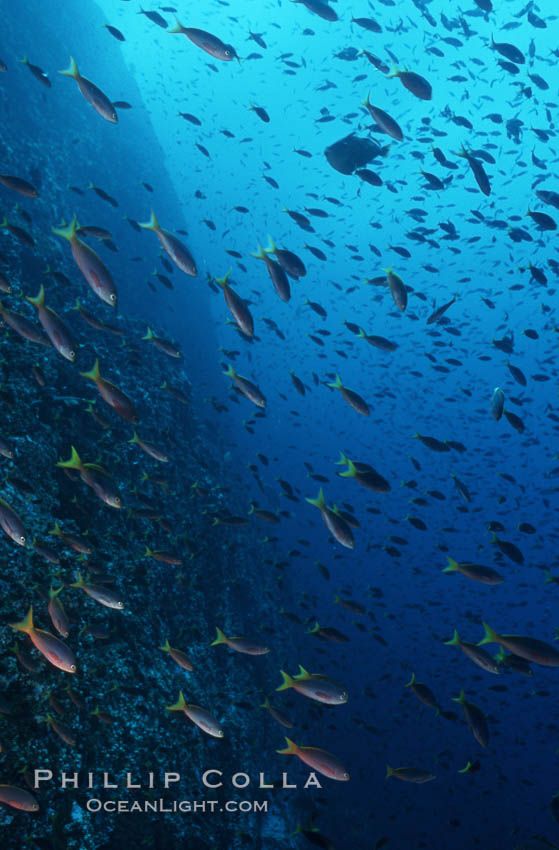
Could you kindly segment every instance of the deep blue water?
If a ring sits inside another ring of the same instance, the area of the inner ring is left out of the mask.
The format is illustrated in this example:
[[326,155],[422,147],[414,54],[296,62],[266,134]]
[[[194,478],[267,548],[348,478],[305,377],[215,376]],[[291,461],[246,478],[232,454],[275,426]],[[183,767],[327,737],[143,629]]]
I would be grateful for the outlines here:
[[[0,250],[25,295],[36,295],[40,265],[55,264],[72,277],[73,291],[48,283],[58,312],[74,326],[77,295],[104,321],[113,320],[72,264],[69,246],[51,235],[50,227],[76,214],[110,230],[119,254],[89,239],[118,282],[119,314],[174,338],[185,356],[175,375],[188,381],[205,444],[214,502],[200,505],[190,499],[191,470],[174,492],[187,525],[189,513],[248,515],[251,502],[281,514],[277,526],[250,515],[248,526],[209,525],[200,534],[205,575],[211,575],[213,552],[230,546],[231,580],[250,583],[250,597],[239,593],[228,619],[235,634],[265,635],[267,658],[248,659],[258,672],[258,688],[293,720],[289,734],[300,745],[318,747],[335,755],[350,772],[350,782],[324,779],[321,792],[293,791],[283,799],[274,838],[257,846],[311,846],[308,838],[290,836],[299,823],[320,830],[338,848],[544,847],[533,836],[559,843],[551,805],[557,787],[556,669],[533,662],[531,677],[503,668],[497,676],[476,667],[458,648],[445,645],[456,629],[464,641],[483,639],[483,620],[499,633],[537,638],[556,650],[556,583],[545,583],[546,570],[557,577],[557,16],[552,2],[339,2],[330,5],[339,19],[328,22],[300,3],[202,2],[168,4],[184,26],[203,28],[233,46],[241,61],[221,61],[140,14],[137,2],[37,4],[37,10],[18,15],[0,57],[8,66],[0,78],[4,172],[41,183],[41,198],[30,200],[0,186],[1,210],[15,223],[17,200],[33,217],[35,265],[4,228]],[[307,772],[300,760],[275,754],[284,745],[284,730],[250,697],[262,737],[257,752],[241,723],[233,758],[250,751],[251,764],[278,777],[283,770],[303,782]],[[350,133],[387,147],[367,165],[382,185],[371,185],[330,165],[323,151]],[[350,692],[347,705],[321,706],[293,692],[275,693],[282,669],[332,676]],[[197,261],[196,279],[162,265],[158,241],[150,231],[136,233],[122,217],[147,222],[153,208],[163,228],[178,235]],[[280,299],[263,263],[251,256],[272,237],[277,247],[296,252],[307,275],[290,281],[291,299]],[[112,100],[130,101],[113,127],[89,106],[73,80],[57,74],[73,54],[80,70]],[[352,549],[339,545],[307,499],[323,488],[327,506],[337,506],[358,520]],[[377,493],[338,475],[340,455],[370,465],[389,482],[389,492]],[[215,280],[231,269],[230,283],[254,319],[253,338],[243,337]],[[503,581],[495,586],[442,572],[448,557],[497,569]],[[476,741],[454,699],[462,690],[487,718],[489,743]],[[421,99],[359,52],[366,49],[391,71],[415,72],[431,85],[430,99]],[[266,397],[264,415],[222,374],[231,365]],[[423,786],[384,778],[387,765],[414,767],[437,776]],[[369,101],[397,122],[404,139],[390,138],[361,104]],[[405,686],[413,673],[433,690],[442,714],[426,706]],[[109,361],[131,389],[140,387],[150,367],[118,367],[118,347]],[[361,416],[331,384],[337,374],[369,407]],[[407,289],[407,307],[398,309],[385,275],[390,266]],[[145,389],[149,438],[158,443],[158,399]],[[50,75],[48,91],[17,60],[25,54]],[[397,345],[392,352],[359,339],[347,322]],[[343,644],[307,633],[315,622],[343,633]],[[504,391],[505,413],[497,422],[489,409],[496,386]],[[187,443],[180,452],[204,477],[204,444],[192,458]],[[85,188],[90,181],[118,199],[118,210]],[[336,594],[366,607],[359,615],[333,602]],[[470,167],[483,167],[491,190],[484,194]],[[181,548],[180,528],[173,529],[160,548]],[[123,43],[103,28],[99,9],[124,36]],[[54,393],[73,394],[61,369]],[[298,226],[285,209],[305,215],[311,232]],[[92,350],[67,369],[90,369]],[[155,268],[173,281],[171,291],[150,275]],[[518,547],[513,561],[491,537]],[[421,443],[416,434],[437,439],[439,452]],[[455,298],[440,319],[428,324],[429,316]],[[208,643],[218,622],[206,611]],[[13,766],[5,753],[2,769],[11,783]],[[351,19],[376,20],[378,33]],[[477,771],[460,773],[468,761],[479,762]],[[303,382],[305,394],[297,392],[291,372]],[[172,28],[175,14],[158,10]]]

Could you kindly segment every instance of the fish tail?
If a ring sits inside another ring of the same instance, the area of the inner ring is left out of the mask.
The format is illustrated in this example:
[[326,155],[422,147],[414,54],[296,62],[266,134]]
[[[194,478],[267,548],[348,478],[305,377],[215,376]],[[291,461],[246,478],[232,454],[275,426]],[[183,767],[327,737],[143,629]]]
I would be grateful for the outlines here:
[[416,673],[412,672],[411,678],[409,682],[405,684],[405,687],[411,687],[414,683],[415,685],[415,674]]
[[456,629],[454,631],[453,638],[450,640],[443,643],[446,645],[461,645],[461,641],[459,637],[459,635]]
[[272,237],[268,235],[268,246],[265,250],[265,253],[269,253],[274,254],[277,252],[277,248]]
[[77,80],[80,76],[77,65],[73,57],[71,55],[70,60],[70,64],[68,69],[59,72],[60,74],[72,77],[72,78]]
[[99,367],[99,361],[100,360],[96,359],[93,367],[90,371],[86,372],[81,372],[80,375],[93,381],[97,381],[101,379]]
[[290,676],[285,671],[281,670],[280,673],[282,677],[282,684],[275,689],[278,691],[289,689],[294,687],[295,683],[294,679]]
[[66,468],[71,468],[75,469],[82,470],[84,466],[74,446],[71,446],[71,456],[69,460],[65,461],[58,461],[56,464],[57,467]]
[[320,488],[319,493],[316,499],[314,499],[307,497],[306,500],[307,502],[321,510],[325,507],[325,501],[322,487]]
[[232,365],[229,365],[227,370],[222,374],[224,374],[232,378],[236,377],[236,374],[234,370]]
[[64,588],[65,586],[66,585],[62,584],[57,588],[55,588],[51,586],[49,589],[49,599],[53,599],[57,597],[61,592]]
[[70,584],[70,588],[71,587],[81,588],[85,586],[85,583],[82,576],[80,571],[78,571],[78,578],[76,582]]
[[185,709],[186,703],[182,691],[179,691],[179,698],[177,702],[170,706],[166,706],[167,711],[180,711]]
[[177,17],[175,17],[175,23],[176,21],[175,27],[171,28],[173,29],[168,29],[168,33],[175,34],[184,32],[184,28],[180,23]]
[[339,473],[339,477],[351,477],[356,478],[357,474],[355,465],[352,460],[346,459],[345,463],[346,462],[349,468],[343,472]]
[[134,429],[133,433],[133,437],[127,442],[137,444],[139,443],[139,439],[136,431]]
[[448,566],[443,569],[442,572],[446,572],[444,573],[459,571],[459,566],[458,562],[447,556]]
[[75,214],[72,220],[69,224],[64,225],[60,228],[51,228],[52,232],[57,235],[70,241],[76,238],[76,233],[78,224],[76,215]]
[[275,751],[278,753],[281,754],[298,754],[300,748],[292,740],[286,737],[285,739],[288,745],[287,748]]
[[148,327],[146,335],[143,337],[141,338],[145,340],[150,340],[154,339],[154,335],[150,328]]
[[159,647],[160,650],[168,652],[170,651],[170,646],[167,638],[164,645]]
[[9,623],[10,627],[16,630],[24,632],[29,634],[34,631],[33,616],[33,610],[32,606],[30,606],[27,614],[23,620],[15,623]]
[[138,222],[139,226],[144,229],[148,229],[157,232],[160,228],[158,221],[153,210],[152,209],[149,222]]
[[148,557],[152,556],[153,552],[150,548],[146,546],[146,551],[145,549],[144,557]]
[[226,644],[228,639],[222,630],[218,627],[216,627],[216,631],[217,635],[216,639],[210,644],[211,646],[223,644]]
[[232,268],[230,268],[227,272],[224,277],[220,278],[214,278],[215,282],[224,289],[227,283],[227,282],[232,270]]
[[266,253],[262,246],[258,243],[256,252],[251,254],[252,257],[263,260],[266,260]]
[[464,705],[466,701],[465,694],[463,689],[461,689],[459,696],[455,698],[452,698],[452,701],[458,702],[462,705]]
[[500,638],[499,634],[494,631],[486,622],[483,622],[483,626],[485,631],[484,638],[477,644],[480,646],[489,643],[500,643]]
[[45,286],[41,285],[38,295],[34,297],[26,296],[27,301],[35,306],[40,310],[44,305],[44,287]]
[[334,383],[328,383],[327,386],[332,388],[341,389],[343,388],[343,385],[340,376],[336,374],[336,378]]
[[265,697],[264,703],[260,704],[261,709],[262,708],[268,709],[272,706],[271,705],[268,698],[269,697]]
[[61,536],[62,534],[60,527],[57,521],[55,519],[55,524],[53,529],[47,533],[51,534],[49,535]]
[[348,460],[344,454],[340,450],[340,460],[336,462],[336,465],[346,465],[348,464]]
[[386,772],[385,779],[387,779],[394,775],[395,771],[390,765],[386,765]]

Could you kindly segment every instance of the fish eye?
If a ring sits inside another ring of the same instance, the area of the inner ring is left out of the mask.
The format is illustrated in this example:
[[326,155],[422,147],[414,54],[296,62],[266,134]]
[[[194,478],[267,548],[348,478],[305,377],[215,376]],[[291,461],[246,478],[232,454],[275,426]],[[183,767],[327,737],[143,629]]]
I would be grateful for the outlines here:
[[111,302],[115,303],[116,301],[116,294],[111,292],[110,297]]
[[70,667],[70,672],[76,672],[76,668],[77,669],[75,664],[71,664]]
[[340,699],[343,701],[347,701],[348,697],[348,695],[346,692],[342,692],[340,695]]
[[350,777],[348,772],[344,772],[343,775],[343,779],[345,780],[349,780]]
[[75,352],[72,350],[69,351],[69,355],[73,360],[75,357]]
[[24,535],[20,535],[20,539],[19,537],[20,543],[21,545],[25,545],[26,541],[26,539]]

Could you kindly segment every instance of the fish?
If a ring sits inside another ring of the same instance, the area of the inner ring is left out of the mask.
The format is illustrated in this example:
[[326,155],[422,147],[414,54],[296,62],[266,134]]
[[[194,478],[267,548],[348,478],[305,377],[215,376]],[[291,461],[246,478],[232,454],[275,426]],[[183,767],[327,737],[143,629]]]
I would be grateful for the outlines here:
[[73,674],[77,673],[77,666],[74,654],[61,640],[48,632],[35,628],[33,620],[33,608],[31,605],[27,614],[21,622],[10,623],[10,627],[15,630],[23,632],[28,635],[34,645],[38,650],[52,665],[65,672]]
[[424,769],[413,767],[405,767],[393,768],[387,764],[386,771],[386,779],[393,777],[402,781],[418,784],[423,784],[434,780],[438,777],[432,773]]
[[191,42],[216,59],[224,61],[230,61],[238,58],[235,48],[231,45],[225,43],[216,36],[204,30],[182,26],[176,17],[176,24],[174,28],[168,30],[169,33],[176,34],[184,34]]
[[45,305],[45,295],[44,286],[41,285],[38,295],[34,297],[26,296],[26,300],[37,308],[39,320],[45,331],[52,345],[58,353],[71,362],[75,361],[77,354],[77,346],[70,331],[60,317],[50,308]]
[[166,706],[167,711],[181,711],[199,728],[207,734],[213,737],[220,738],[224,738],[224,731],[219,723],[210,711],[197,705],[186,703],[181,690],[178,701],[170,706]]
[[67,70],[59,71],[60,74],[70,77],[76,81],[81,93],[99,115],[107,121],[114,124],[118,123],[118,115],[112,103],[109,99],[96,85],[86,78],[80,75],[77,65],[73,57],[70,57],[70,64]]
[[295,755],[302,761],[314,770],[323,775],[333,780],[340,781],[349,781],[350,777],[349,773],[337,757],[330,753],[316,747],[300,746],[288,738],[286,738],[287,747],[276,752],[283,754]]
[[210,646],[222,645],[223,644],[239,653],[251,655],[261,655],[266,654],[270,651],[268,647],[245,637],[228,637],[220,628],[216,627],[217,636]]
[[334,538],[338,542],[344,547],[350,549],[354,549],[354,538],[350,527],[345,519],[341,516],[337,510],[327,507],[324,497],[323,489],[321,487],[317,498],[306,498],[307,502],[320,510],[324,523]]
[[161,228],[153,211],[149,221],[144,223],[138,222],[140,228],[151,230],[156,234],[164,250],[174,264],[182,271],[190,276],[196,277],[198,272],[195,261],[186,247],[182,244],[178,238],[169,232]]
[[70,224],[61,228],[52,228],[52,232],[69,242],[72,250],[72,254],[75,262],[89,286],[98,298],[108,305],[117,308],[117,291],[110,272],[96,252],[77,236],[77,219],[75,215]]
[[94,382],[102,398],[110,406],[124,419],[135,424],[139,421],[135,407],[132,401],[116,386],[106,379],[101,376],[99,366],[99,360],[96,358],[93,368],[87,372],[81,372],[80,375]]

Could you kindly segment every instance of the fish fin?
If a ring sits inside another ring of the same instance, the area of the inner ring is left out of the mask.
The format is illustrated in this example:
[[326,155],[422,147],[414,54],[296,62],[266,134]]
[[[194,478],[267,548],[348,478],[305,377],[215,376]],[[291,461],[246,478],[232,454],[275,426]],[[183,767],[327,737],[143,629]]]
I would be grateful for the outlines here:
[[411,678],[409,682],[404,686],[407,687],[411,687],[414,683],[415,685],[415,674],[416,673],[412,672]]
[[485,622],[483,622],[483,626],[485,631],[484,638],[476,645],[480,646],[489,643],[500,643],[500,636]]
[[94,381],[100,380],[101,378],[99,367],[99,361],[100,360],[96,359],[93,367],[90,371],[86,372],[82,372],[79,374],[83,377],[88,378]]
[[78,578],[76,582],[70,584],[70,587],[81,588],[85,587],[85,583],[82,576],[80,571],[78,571]]
[[39,309],[44,307],[44,287],[45,286],[41,285],[38,295],[34,297],[26,296],[26,300],[35,306]]
[[152,209],[149,222],[138,222],[138,224],[141,228],[146,229],[152,230],[156,232],[160,230],[160,227],[154,212]]
[[452,698],[452,701],[458,702],[462,705],[464,705],[466,701],[465,694],[463,689],[461,689],[459,696],[455,698]]
[[71,446],[71,456],[69,460],[65,461],[58,461],[56,464],[57,467],[79,469],[80,471],[83,467],[83,464],[74,446]]
[[339,477],[353,478],[357,478],[357,473],[355,465],[351,460],[347,459],[344,461],[348,464],[348,469],[343,472],[339,473]]
[[324,489],[320,488],[319,493],[316,499],[308,498],[307,496],[306,501],[321,510],[325,508],[325,502],[324,497],[323,490]]
[[173,34],[184,33],[185,31],[184,27],[180,24],[179,20],[175,16],[175,20],[176,24],[174,28],[166,30],[168,31],[166,32]]
[[461,641],[458,634],[457,630],[455,628],[453,638],[450,640],[443,643],[446,645],[461,645]]
[[177,702],[170,706],[166,706],[167,711],[180,711],[185,709],[186,703],[182,691],[179,691],[179,698]]
[[449,572],[454,572],[459,571],[459,566],[458,562],[447,556],[448,564],[448,566],[443,569],[442,572],[448,573]]
[[70,64],[68,69],[59,72],[60,74],[72,77],[73,79],[78,80],[80,76],[77,65],[73,57],[71,55],[70,60]]
[[226,644],[228,639],[222,630],[218,627],[216,627],[216,631],[217,635],[216,639],[210,644],[211,646],[223,644]]
[[232,271],[231,267],[227,272],[224,277],[220,278],[214,278],[214,281],[220,286],[224,289],[227,284],[228,279]]
[[278,691],[289,689],[294,687],[294,679],[282,670],[281,669],[280,673],[282,677],[282,684],[275,689]]
[[286,737],[285,739],[288,745],[285,749],[275,751],[280,754],[298,754],[300,748],[292,740]]
[[27,614],[23,620],[15,623],[9,623],[10,627],[16,630],[22,631],[29,634],[34,631],[33,616],[33,610],[32,606],[30,606]]
[[336,374],[336,378],[334,383],[328,383],[327,386],[333,388],[338,389],[342,389],[343,385],[340,376]]
[[76,233],[78,222],[75,214],[70,224],[65,225],[60,228],[51,228],[52,232],[57,235],[70,241],[76,238]]

